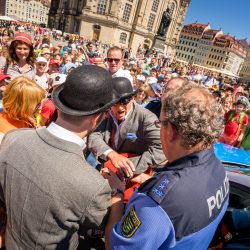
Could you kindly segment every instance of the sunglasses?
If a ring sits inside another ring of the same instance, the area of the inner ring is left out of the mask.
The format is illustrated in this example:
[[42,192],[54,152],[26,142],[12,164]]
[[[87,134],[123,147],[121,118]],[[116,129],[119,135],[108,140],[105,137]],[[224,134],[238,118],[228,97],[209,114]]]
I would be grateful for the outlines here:
[[115,61],[113,62],[118,63],[122,60],[121,59],[115,58],[107,58],[107,61],[111,63],[111,62]]
[[116,104],[127,105],[132,99],[132,97],[128,98],[121,98],[119,102]]
[[43,64],[37,63],[38,66],[42,67],[46,67],[47,65],[48,64]]
[[38,103],[35,108],[33,113],[36,114],[39,110],[40,109],[42,104],[40,103]]

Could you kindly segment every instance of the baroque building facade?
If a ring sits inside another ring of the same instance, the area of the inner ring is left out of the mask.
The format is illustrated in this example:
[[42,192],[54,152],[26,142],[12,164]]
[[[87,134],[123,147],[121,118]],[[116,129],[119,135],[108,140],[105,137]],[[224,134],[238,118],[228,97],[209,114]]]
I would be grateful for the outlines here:
[[247,55],[247,51],[246,46],[243,45],[241,41],[236,39],[228,34],[223,34],[221,29],[217,30],[211,29],[210,24],[192,23],[184,26],[181,32],[179,41],[176,52],[177,60],[198,65],[216,72],[231,76],[239,76],[241,70],[245,59]]
[[247,39],[244,39],[240,41],[242,45],[246,47],[247,49],[247,56],[244,62],[240,72],[240,75],[239,75],[243,81],[244,82],[250,85],[250,43],[247,42]]
[[46,24],[47,24],[48,20],[48,15],[50,7],[50,2],[47,0],[1,0],[0,3],[1,6],[5,6],[1,10],[1,15],[4,15],[9,16],[17,20],[23,21],[25,22],[41,24],[41,23]]
[[58,29],[70,33],[76,33],[90,40],[99,40],[126,48],[132,48],[132,55],[135,54],[140,45],[147,49],[154,47],[169,56],[175,55],[175,50],[179,37],[181,29],[190,1],[191,0],[70,0],[52,0],[50,9],[48,27]]

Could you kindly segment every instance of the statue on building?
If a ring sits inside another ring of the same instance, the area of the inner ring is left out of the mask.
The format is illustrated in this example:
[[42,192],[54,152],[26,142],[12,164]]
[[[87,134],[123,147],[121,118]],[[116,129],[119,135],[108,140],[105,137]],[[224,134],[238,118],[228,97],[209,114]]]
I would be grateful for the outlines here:
[[158,30],[157,35],[164,37],[166,34],[171,21],[171,12],[169,8],[166,8],[168,9],[164,11],[160,25]]

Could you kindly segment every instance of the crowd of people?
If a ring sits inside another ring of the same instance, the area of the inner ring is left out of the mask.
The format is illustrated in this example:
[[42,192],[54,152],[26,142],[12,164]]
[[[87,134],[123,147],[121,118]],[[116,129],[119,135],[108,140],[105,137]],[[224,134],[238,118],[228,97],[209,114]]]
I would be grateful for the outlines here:
[[[250,151],[249,88],[238,79],[221,75],[191,64],[183,64],[171,58],[167,58],[153,50],[147,51],[139,47],[136,56],[132,57],[131,50],[98,41],[89,41],[77,36],[69,36],[66,42],[58,41],[57,32],[31,27],[26,31],[10,28],[0,28],[1,39],[0,56],[0,97],[1,101],[0,126],[0,183],[1,189],[0,230],[2,246],[6,245],[8,249],[78,249],[105,248],[112,249],[207,249],[228,205],[228,181],[224,168],[214,154],[212,144],[217,141]],[[220,200],[216,199],[218,190],[224,190]]]

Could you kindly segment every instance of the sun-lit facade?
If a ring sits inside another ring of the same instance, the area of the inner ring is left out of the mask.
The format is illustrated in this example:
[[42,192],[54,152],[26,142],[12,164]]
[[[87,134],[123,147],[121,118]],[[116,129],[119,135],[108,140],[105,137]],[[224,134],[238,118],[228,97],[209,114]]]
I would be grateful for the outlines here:
[[170,22],[163,40],[163,50],[166,54],[171,56],[175,55],[175,50],[177,42],[179,38],[180,31],[190,2],[190,0],[118,0],[114,1],[102,0],[80,0],[76,1],[52,0],[49,18],[49,26],[71,33],[76,33],[90,40],[99,40],[117,45],[123,47],[132,49],[132,54],[135,54],[140,45],[150,49],[155,44],[156,38],[162,19],[164,12],[168,10],[170,17]]

